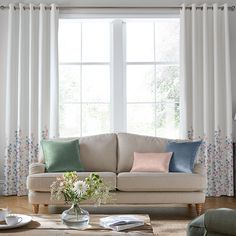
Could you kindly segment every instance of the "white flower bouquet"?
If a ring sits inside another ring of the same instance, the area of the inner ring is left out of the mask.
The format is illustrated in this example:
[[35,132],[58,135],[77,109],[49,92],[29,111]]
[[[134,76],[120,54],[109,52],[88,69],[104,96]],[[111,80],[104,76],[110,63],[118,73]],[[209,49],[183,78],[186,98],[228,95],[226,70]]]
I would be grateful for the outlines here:
[[105,203],[110,196],[110,192],[111,188],[104,184],[103,179],[99,175],[95,173],[91,173],[85,180],[80,180],[79,175],[75,172],[67,172],[61,177],[56,180],[51,186],[51,199],[63,200],[66,202],[64,203],[79,204],[83,200],[91,199],[95,201],[96,204],[100,205],[101,203]]

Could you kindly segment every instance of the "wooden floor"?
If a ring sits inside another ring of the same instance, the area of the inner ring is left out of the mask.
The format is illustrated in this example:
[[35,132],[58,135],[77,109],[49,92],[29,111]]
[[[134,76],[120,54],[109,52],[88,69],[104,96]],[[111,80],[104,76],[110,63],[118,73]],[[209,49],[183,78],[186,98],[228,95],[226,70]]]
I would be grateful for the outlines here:
[[[158,219],[190,219],[196,217],[195,207],[194,206],[190,208],[184,205],[180,207],[174,207],[170,205],[170,207],[158,207],[154,209],[150,208],[132,209],[134,211],[129,213],[139,213],[150,213],[151,218]],[[8,207],[11,211],[15,213],[28,214],[32,214],[32,210],[31,206],[28,202],[27,196],[21,197],[11,196],[9,197],[0,197],[0,208]],[[219,197],[215,198],[211,197],[206,199],[205,210],[213,208],[229,208],[236,209],[236,198],[232,197]],[[52,213],[50,208],[40,205],[39,213],[43,214]],[[118,212],[113,212],[116,213]]]
[[[186,205],[181,206],[177,205],[175,207],[171,206],[165,207],[143,207],[131,209],[125,208],[123,210],[119,207],[106,209],[106,211],[101,211],[102,208],[96,208],[95,212],[89,211],[91,213],[102,213],[109,214],[107,213],[120,214],[125,213],[132,214],[136,214],[140,213],[149,214],[153,230],[155,236],[186,236],[186,230],[187,226],[196,216],[195,206],[189,207]],[[0,208],[8,207],[13,213],[26,214],[32,214],[31,206],[28,202],[27,197],[17,197],[0,197]],[[236,209],[236,198],[230,197],[221,197],[217,198],[206,198],[205,210],[213,208],[229,208]],[[39,214],[57,213],[61,213],[63,209],[56,207],[51,206],[47,207],[41,205],[39,209]],[[56,212],[52,212],[55,210],[56,208]]]

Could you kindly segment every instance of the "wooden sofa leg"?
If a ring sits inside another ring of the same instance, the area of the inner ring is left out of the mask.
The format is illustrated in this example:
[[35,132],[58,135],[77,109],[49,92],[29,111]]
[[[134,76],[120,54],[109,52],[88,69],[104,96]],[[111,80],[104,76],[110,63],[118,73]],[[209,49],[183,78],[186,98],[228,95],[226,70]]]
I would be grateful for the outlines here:
[[33,213],[38,214],[39,210],[39,204],[32,204],[33,209]]
[[202,203],[198,203],[197,205],[196,203],[196,211],[198,216],[201,215],[203,208],[203,204]]

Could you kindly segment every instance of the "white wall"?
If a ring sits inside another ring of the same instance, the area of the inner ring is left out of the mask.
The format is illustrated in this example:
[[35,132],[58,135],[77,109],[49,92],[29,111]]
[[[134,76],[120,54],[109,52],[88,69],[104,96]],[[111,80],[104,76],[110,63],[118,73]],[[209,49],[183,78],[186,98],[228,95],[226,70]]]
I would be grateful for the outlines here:
[[[217,3],[222,4],[226,2],[230,5],[236,5],[236,0],[209,0],[205,1],[197,0],[158,0],[79,0],[38,0],[34,1],[22,0],[20,2],[25,3],[33,2],[36,3],[55,3],[55,2],[59,5],[66,5],[89,6],[145,6],[178,5],[184,2],[187,4],[193,3],[200,4],[205,3],[205,2],[209,4],[217,2]],[[4,87],[2,83],[4,83],[6,75],[6,56],[7,34],[7,11],[0,10],[0,68],[0,113],[4,112],[4,106],[2,97],[6,96],[3,87]],[[231,63],[232,85],[232,99],[233,113],[236,113],[236,10],[229,13],[230,42],[231,48]],[[4,146],[4,125],[0,115],[0,194],[1,192],[1,180],[3,180],[3,161],[4,153],[1,152]],[[233,137],[236,142],[236,120],[233,123]],[[0,0],[0,4],[6,4],[10,2],[19,2],[15,0],[9,1],[4,1]]]

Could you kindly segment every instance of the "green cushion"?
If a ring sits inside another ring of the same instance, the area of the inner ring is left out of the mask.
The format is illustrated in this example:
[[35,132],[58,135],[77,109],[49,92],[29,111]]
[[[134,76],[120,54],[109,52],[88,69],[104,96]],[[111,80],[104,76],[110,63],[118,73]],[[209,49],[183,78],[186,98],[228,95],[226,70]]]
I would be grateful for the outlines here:
[[187,227],[187,234],[185,235],[190,236],[204,236],[206,232],[204,225],[204,214],[196,218],[189,223]]
[[77,171],[83,171],[84,169],[82,165],[80,160],[79,145],[79,141],[77,140],[56,141],[54,140],[42,140],[41,143],[43,151],[46,168],[47,172],[56,172]]
[[229,235],[236,235],[236,223],[235,225],[236,219],[236,211],[231,209],[225,208],[220,208],[216,209],[212,209],[208,210],[205,214],[205,218],[204,223],[205,221],[205,227],[207,231],[207,235],[220,235],[224,236]]

